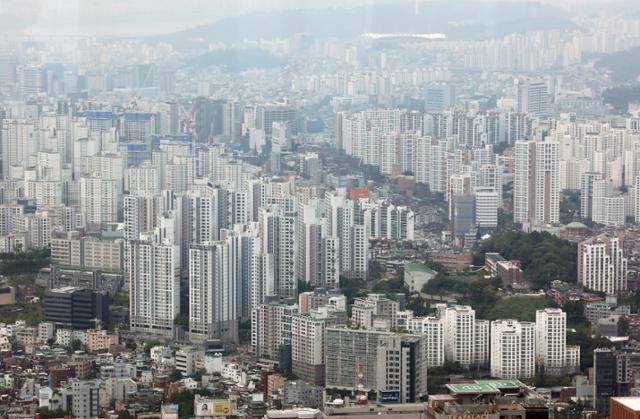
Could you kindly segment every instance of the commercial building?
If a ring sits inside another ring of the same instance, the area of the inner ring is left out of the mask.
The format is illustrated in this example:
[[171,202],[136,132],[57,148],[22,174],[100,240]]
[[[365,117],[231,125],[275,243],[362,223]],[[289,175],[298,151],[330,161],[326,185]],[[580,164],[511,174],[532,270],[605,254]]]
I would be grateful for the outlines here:
[[426,86],[425,97],[425,112],[442,112],[454,106],[456,101],[455,85],[447,83],[433,83]]
[[535,114],[546,114],[550,109],[550,103],[551,103],[546,80],[540,78],[517,80],[516,88],[517,96],[517,112]]
[[383,402],[388,401],[390,396],[396,401],[402,403],[417,402],[427,394],[427,363],[425,358],[424,337],[420,336],[394,335],[390,336],[383,336],[380,340],[377,350],[377,381],[378,401]]
[[632,348],[613,349],[609,348],[596,348],[593,357],[594,362],[593,375],[594,402],[593,407],[601,414],[606,415],[610,410],[610,399],[613,397],[622,397],[631,395],[631,390],[635,385],[635,381],[638,373],[640,373],[640,352]]
[[375,391],[380,401],[393,396],[395,402],[408,401],[418,401],[426,392],[426,373],[427,367],[424,349],[424,338],[419,335],[404,335],[387,332],[339,327],[329,327],[326,331],[326,387],[339,390]]
[[60,327],[79,329],[87,329],[93,327],[95,320],[105,322],[108,318],[108,297],[100,292],[96,292],[90,289],[75,287],[65,287],[46,290],[44,298],[44,318],[46,322],[50,322]]
[[456,384],[446,384],[449,394],[443,395],[429,395],[426,414],[426,419],[450,419],[468,416],[487,418],[549,418],[549,410],[545,398],[517,380],[475,380],[471,382]]
[[51,240],[51,258],[52,262],[62,265],[87,269],[101,270],[111,272],[122,272],[124,267],[124,239],[108,232],[104,235],[96,237],[94,236],[81,236],[80,232],[75,231],[59,234],[54,234]]
[[476,187],[474,192],[475,200],[475,223],[478,228],[482,228],[493,229],[498,227],[498,209],[501,205],[501,198],[495,188],[480,188]]
[[610,419],[636,419],[640,418],[640,397],[613,397],[611,400],[611,405],[610,409],[608,413]]

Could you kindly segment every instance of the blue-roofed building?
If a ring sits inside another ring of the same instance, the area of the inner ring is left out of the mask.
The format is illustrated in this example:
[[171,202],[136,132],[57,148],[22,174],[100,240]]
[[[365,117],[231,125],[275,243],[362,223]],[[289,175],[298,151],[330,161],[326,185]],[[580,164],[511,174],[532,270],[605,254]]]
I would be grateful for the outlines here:
[[149,144],[145,142],[135,142],[131,143],[120,143],[119,148],[120,153],[122,153],[125,158],[126,163],[128,168],[129,167],[142,164],[145,161],[151,159],[151,148]]
[[123,114],[121,125],[121,136],[129,142],[145,142],[150,140],[152,136],[157,134],[157,125],[158,119],[156,113],[138,112],[127,112]]
[[89,110],[79,114],[87,118],[87,124],[90,132],[100,132],[109,130],[115,126],[113,113],[111,111],[93,110]]

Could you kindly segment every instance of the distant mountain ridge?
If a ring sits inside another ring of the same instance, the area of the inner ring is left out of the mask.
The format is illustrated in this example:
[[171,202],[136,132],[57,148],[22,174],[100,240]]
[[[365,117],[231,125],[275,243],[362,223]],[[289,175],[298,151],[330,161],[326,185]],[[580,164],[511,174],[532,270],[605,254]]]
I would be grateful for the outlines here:
[[307,33],[313,36],[352,39],[365,32],[410,33],[443,32],[451,39],[483,39],[505,35],[509,33],[548,29],[567,29],[576,27],[561,7],[533,2],[516,3],[497,0],[479,3],[471,0],[449,1],[435,0],[421,3],[420,13],[416,15],[414,3],[406,2],[358,7],[350,9],[342,8],[253,13],[242,16],[226,18],[217,22],[170,34],[153,37],[158,40],[184,47],[195,47],[214,42],[232,43],[248,39],[252,40],[288,37],[297,33]]

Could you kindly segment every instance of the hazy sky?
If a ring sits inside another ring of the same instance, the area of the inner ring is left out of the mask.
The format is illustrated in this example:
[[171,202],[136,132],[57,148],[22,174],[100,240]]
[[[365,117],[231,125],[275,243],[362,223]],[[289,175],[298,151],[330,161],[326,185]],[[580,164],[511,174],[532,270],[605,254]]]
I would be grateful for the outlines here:
[[[256,11],[326,7],[352,7],[373,2],[384,3],[403,2],[416,0],[0,0],[0,33],[25,33],[33,35],[146,35],[171,32],[201,24],[213,22],[224,17]],[[592,3],[596,4],[609,3],[612,0],[541,0],[558,5]],[[507,0],[511,1],[528,1],[526,0]]]

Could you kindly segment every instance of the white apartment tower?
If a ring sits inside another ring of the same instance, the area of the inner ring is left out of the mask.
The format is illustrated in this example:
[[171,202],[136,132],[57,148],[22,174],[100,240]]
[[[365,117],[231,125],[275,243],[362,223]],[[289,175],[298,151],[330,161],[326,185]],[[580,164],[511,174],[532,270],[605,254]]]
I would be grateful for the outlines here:
[[469,366],[478,363],[484,363],[488,361],[488,321],[480,321],[476,322],[475,315],[475,311],[469,306],[455,306],[445,308],[442,313],[445,359],[452,362],[457,362],[464,366]]
[[260,358],[273,359],[278,359],[278,352],[281,345],[291,345],[291,332],[292,316],[298,313],[298,306],[274,302],[268,302],[259,305],[253,309],[251,323],[251,339],[252,349],[255,355]]
[[635,223],[640,223],[640,176],[637,176],[635,179],[634,189],[635,193],[634,198],[634,219]]
[[496,320],[491,323],[491,354],[490,369],[492,377],[503,379],[514,379],[531,378],[535,376],[535,323],[529,322],[521,322],[514,320]]
[[80,178],[80,202],[82,213],[85,215],[87,224],[97,224],[114,223],[118,221],[119,217],[118,215],[120,208],[118,204],[120,200],[119,198],[117,181],[112,179],[104,179],[99,173],[95,173],[89,176],[84,176]]
[[213,242],[199,245],[191,245],[189,251],[189,331],[192,339],[219,339],[231,341],[237,341],[239,316],[238,297],[240,293],[235,275],[231,275],[230,249],[226,242]]
[[133,332],[156,334],[172,337],[175,317],[180,311],[179,250],[168,238],[160,241],[148,236],[143,235],[140,239],[129,242],[130,249],[128,265],[130,288],[130,327]]
[[597,172],[587,172],[582,175],[581,180],[581,208],[580,213],[582,218],[588,219],[592,220],[593,215],[594,187],[594,183],[602,179],[602,175]]
[[567,368],[566,322],[566,313],[560,309],[554,308],[547,308],[545,309],[536,311],[536,325],[535,348],[536,365],[546,374],[558,375],[564,373]]
[[409,319],[407,323],[407,329],[412,333],[424,335],[425,355],[425,361],[428,367],[439,367],[443,365],[445,361],[444,342],[443,323],[441,319],[433,316]]
[[525,141],[517,141],[515,145],[514,209],[514,223],[555,224],[559,223],[559,203],[560,199],[559,180],[559,162],[558,158],[559,146],[557,142]]
[[599,237],[597,238],[588,240],[579,244],[578,255],[578,282],[585,288],[610,294],[615,294],[627,290],[627,271],[628,261],[624,254],[621,244],[620,239],[616,237]]
[[498,222],[498,208],[500,205],[498,194],[494,188],[476,187],[475,190],[475,215],[476,225],[481,228],[497,228]]
[[268,207],[259,209],[259,217],[260,235],[262,242],[262,253],[271,256],[273,261],[273,277],[275,281],[273,288],[274,295],[286,298],[293,298],[297,297],[297,285],[295,255],[295,215],[287,213],[277,206],[273,205]]

